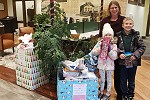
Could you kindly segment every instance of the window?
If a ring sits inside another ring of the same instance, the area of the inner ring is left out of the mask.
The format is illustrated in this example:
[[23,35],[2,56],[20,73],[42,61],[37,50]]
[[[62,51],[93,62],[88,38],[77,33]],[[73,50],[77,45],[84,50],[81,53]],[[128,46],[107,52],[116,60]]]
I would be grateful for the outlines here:
[[139,6],[143,6],[144,8],[145,4],[145,0],[138,0],[138,4]]
[[4,4],[0,2],[0,10],[4,10]]
[[128,0],[128,3],[131,4],[137,5],[138,1],[139,0]]
[[144,8],[145,4],[145,0],[128,0],[128,3],[131,4],[141,6],[143,6]]

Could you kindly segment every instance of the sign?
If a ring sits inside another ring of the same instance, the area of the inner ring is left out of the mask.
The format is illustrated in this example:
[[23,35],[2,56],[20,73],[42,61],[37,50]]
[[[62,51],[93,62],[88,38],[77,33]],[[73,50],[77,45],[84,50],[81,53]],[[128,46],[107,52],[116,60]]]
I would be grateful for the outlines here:
[[73,100],[86,100],[86,90],[87,84],[73,84]]

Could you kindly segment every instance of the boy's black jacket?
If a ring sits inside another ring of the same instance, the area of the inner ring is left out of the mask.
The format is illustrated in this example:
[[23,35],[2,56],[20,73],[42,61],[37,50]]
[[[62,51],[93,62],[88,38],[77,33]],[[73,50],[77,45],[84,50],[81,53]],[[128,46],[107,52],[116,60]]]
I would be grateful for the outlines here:
[[[141,57],[145,51],[146,47],[144,43],[142,38],[140,37],[140,33],[139,32],[134,30],[134,29],[131,30],[132,36],[131,44],[128,45],[132,45],[130,47],[130,52],[131,52],[134,54],[132,55],[136,57],[136,60],[133,61],[133,66],[141,66]],[[118,53],[118,57],[121,56],[119,55],[125,52],[123,44],[122,33],[122,31],[121,31],[117,33],[116,34],[118,39],[117,40]],[[118,58],[119,63],[119,65],[124,65],[125,60],[123,59]]]

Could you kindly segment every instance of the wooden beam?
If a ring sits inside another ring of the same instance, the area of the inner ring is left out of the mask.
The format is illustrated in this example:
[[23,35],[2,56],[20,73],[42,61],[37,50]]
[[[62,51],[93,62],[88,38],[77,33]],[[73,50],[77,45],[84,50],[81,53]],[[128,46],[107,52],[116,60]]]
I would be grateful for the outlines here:
[[101,0],[100,13],[100,22],[102,20],[103,14],[103,6],[104,0]]

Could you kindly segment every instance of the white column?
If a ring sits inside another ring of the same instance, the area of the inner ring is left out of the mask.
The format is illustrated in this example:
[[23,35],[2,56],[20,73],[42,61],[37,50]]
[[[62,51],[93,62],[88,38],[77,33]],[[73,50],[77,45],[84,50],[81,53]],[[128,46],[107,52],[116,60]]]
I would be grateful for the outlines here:
[[13,16],[13,10],[12,7],[13,9],[13,4],[12,0],[7,0],[7,4],[8,12],[8,16]]
[[141,36],[146,36],[146,32],[147,24],[148,17],[149,9],[150,0],[145,0],[145,4],[144,13],[143,23]]
[[42,0],[35,0],[36,12],[36,14],[41,14],[41,4]]

